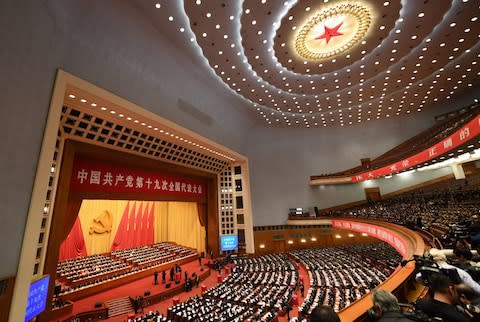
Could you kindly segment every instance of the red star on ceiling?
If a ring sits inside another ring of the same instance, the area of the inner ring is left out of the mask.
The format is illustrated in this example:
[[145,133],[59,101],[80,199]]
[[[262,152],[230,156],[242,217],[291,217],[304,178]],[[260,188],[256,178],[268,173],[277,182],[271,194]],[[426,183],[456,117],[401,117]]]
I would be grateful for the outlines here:
[[323,34],[315,38],[315,40],[320,39],[326,39],[326,43],[328,44],[331,38],[337,36],[343,35],[343,33],[340,33],[338,30],[341,26],[343,23],[343,21],[339,23],[339,24],[332,28],[330,28],[325,25],[324,24],[324,28],[325,30]]

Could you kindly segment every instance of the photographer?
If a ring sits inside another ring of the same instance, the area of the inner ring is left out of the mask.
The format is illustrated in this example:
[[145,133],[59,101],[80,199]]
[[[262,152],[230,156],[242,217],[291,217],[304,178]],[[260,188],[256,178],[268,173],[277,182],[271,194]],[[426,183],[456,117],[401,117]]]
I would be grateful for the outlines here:
[[478,322],[480,321],[480,299],[477,295],[471,288],[464,284],[456,284],[456,289],[459,301],[459,303],[464,311],[465,314],[471,318],[471,321]]
[[[436,266],[438,266],[438,268],[452,270],[452,269],[456,270],[461,280],[461,282],[467,285],[473,289],[477,294],[480,294],[480,285],[473,279],[471,275],[464,270],[458,267],[448,264],[446,258],[445,254],[439,250],[435,249],[430,249],[430,255],[432,256]],[[422,284],[422,279],[421,275],[417,275],[417,280]]]
[[468,322],[471,320],[465,315],[457,310],[456,305],[458,302],[458,296],[454,284],[450,278],[441,272],[431,274],[428,279],[428,284],[432,299],[419,299],[415,304],[416,311],[421,311],[430,317],[435,318],[441,318],[445,321]]
[[383,322],[409,322],[413,321],[409,319],[402,314],[397,298],[391,293],[385,290],[380,289],[373,291],[371,296],[373,304],[373,308],[369,310],[368,314],[371,319],[376,321]]

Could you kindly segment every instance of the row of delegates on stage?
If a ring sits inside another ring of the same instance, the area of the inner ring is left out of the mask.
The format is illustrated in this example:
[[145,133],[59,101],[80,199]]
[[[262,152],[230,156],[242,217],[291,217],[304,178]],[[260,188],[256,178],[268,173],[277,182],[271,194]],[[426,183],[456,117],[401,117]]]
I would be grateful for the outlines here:
[[[150,246],[116,251],[112,252],[111,256],[103,255],[94,255],[66,260],[58,263],[57,268],[57,274],[60,284],[64,285],[61,290],[60,294],[65,294],[78,291],[128,275],[134,274],[155,265],[176,261],[189,257],[194,257],[199,256],[193,249],[171,243],[164,242]],[[132,261],[124,262],[130,254],[138,254],[138,262]],[[168,258],[164,257],[165,252],[169,252]],[[158,256],[158,258],[150,257],[152,256]]]
[[135,248],[113,251],[111,255],[131,263],[137,266],[148,267],[192,256],[197,256],[197,252],[192,249],[171,243],[161,242],[163,243],[154,244],[150,246],[146,246]]
[[59,262],[57,266],[57,275],[69,282],[75,282],[103,275],[113,271],[125,269],[129,267],[129,265],[123,262],[108,256],[102,255],[94,255],[92,256],[80,257]]
[[[309,316],[316,306],[325,305],[332,307],[335,311],[339,311],[360,298],[385,280],[392,273],[391,263],[393,258],[399,263],[401,258],[398,253],[390,251],[391,246],[381,243],[357,245],[316,249],[295,250],[289,253],[304,265],[309,274],[310,286],[303,303],[299,307],[299,312]],[[373,249],[383,254],[384,258],[375,254],[375,261],[368,257],[368,253],[373,253]],[[362,252],[354,253],[358,250]]]
[[176,254],[177,257],[185,257],[194,255],[195,256],[197,255],[197,251],[194,249],[186,247],[172,243],[166,242],[160,242],[162,243],[153,244],[152,247],[167,251],[171,253]]
[[125,250],[119,250],[112,252],[112,256],[119,258],[139,266],[145,266],[149,264],[153,265],[169,261],[174,255],[166,251],[160,250],[159,249],[147,246],[129,249]]
[[272,254],[254,258],[238,257],[233,260],[235,266],[230,275],[225,278],[223,282],[213,287],[200,297],[194,297],[185,302],[177,304],[169,309],[168,318],[173,319],[179,319],[205,321],[271,321],[276,318],[278,313],[291,302],[292,296],[298,282],[298,273],[292,261],[284,254]]

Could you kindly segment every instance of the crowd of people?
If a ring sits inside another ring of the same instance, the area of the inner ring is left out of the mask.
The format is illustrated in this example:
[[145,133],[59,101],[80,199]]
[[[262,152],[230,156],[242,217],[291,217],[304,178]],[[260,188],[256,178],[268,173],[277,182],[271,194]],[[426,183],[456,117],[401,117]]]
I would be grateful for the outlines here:
[[100,254],[75,258],[57,263],[57,272],[56,285],[60,286],[60,291],[58,295],[63,295],[78,291],[130,275],[136,274],[150,268],[168,263],[175,262],[190,257],[198,257],[198,253],[193,249],[172,243],[164,242],[156,244],[129,249],[115,251],[109,254]]
[[395,269],[401,261],[400,255],[389,245],[385,243],[375,243],[371,244],[348,245],[336,247],[296,250],[289,253],[304,265],[308,272],[310,281],[310,287],[303,302],[299,307],[299,312],[303,315],[310,315],[317,306],[326,305],[331,307],[338,312],[363,296],[385,280]]
[[177,245],[172,243],[162,242],[153,245],[115,251],[111,252],[111,256],[121,259],[135,266],[146,267],[150,267],[155,266],[172,261],[173,258],[196,257],[197,255],[196,251],[192,249]]
[[77,258],[59,262],[57,266],[57,276],[62,277],[68,284],[73,284],[92,278],[97,278],[112,272],[121,271],[128,268],[128,264],[117,259],[107,256],[98,254],[91,256]]
[[232,259],[232,272],[222,282],[211,288],[201,296],[193,297],[168,309],[168,316],[171,320],[222,321],[272,321],[278,313],[291,304],[291,300],[298,283],[298,271],[294,262],[285,254],[272,254],[259,257],[237,257]]

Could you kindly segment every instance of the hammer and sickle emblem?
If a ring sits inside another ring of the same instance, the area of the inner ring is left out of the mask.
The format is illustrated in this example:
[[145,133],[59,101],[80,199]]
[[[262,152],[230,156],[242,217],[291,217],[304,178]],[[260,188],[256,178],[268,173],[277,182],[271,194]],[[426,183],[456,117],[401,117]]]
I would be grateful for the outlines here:
[[97,233],[98,234],[108,233],[111,231],[112,227],[112,217],[111,213],[107,210],[104,210],[101,214],[94,218],[89,230],[89,234]]

